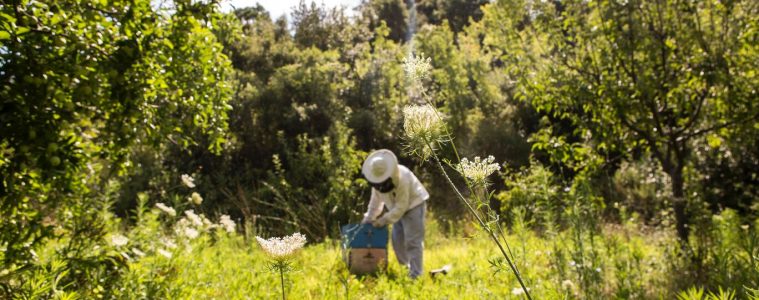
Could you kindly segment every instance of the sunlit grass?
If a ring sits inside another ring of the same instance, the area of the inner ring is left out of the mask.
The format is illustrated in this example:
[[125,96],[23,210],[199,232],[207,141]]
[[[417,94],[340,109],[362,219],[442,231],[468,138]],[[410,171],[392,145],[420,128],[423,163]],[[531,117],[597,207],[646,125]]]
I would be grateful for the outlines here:
[[[498,259],[500,255],[486,236],[466,236],[458,232],[448,236],[440,232],[438,224],[432,220],[428,220],[424,262],[426,271],[450,264],[453,270],[447,275],[432,278],[426,275],[415,281],[408,279],[405,269],[398,265],[391,249],[389,253],[390,264],[387,270],[375,276],[355,276],[348,273],[337,241],[331,240],[322,243],[308,245],[293,259],[294,271],[287,274],[286,287],[288,299],[491,299],[518,298],[519,284],[507,269],[497,269],[489,262]],[[252,241],[247,241],[240,235],[219,235],[214,243],[207,237],[194,240],[192,251],[179,251],[170,259],[160,256],[148,256],[131,263],[126,281],[152,281],[162,282],[159,286],[169,289],[165,294],[184,299],[275,299],[281,297],[279,275],[270,271],[266,254]],[[665,270],[663,253],[659,247],[672,237],[665,235],[644,235],[623,227],[606,228],[596,241],[596,246],[602,257],[600,289],[605,296],[613,297],[618,285],[617,266],[622,265],[632,253],[640,257],[644,268],[638,279],[641,296],[651,297],[665,293],[666,287],[657,285],[658,270]],[[560,234],[551,238],[541,237],[529,229],[506,237],[513,242],[514,256],[530,264],[519,266],[534,297],[542,299],[574,298],[579,284],[571,271],[566,271],[564,277],[558,271],[555,249],[570,247],[568,238]]]

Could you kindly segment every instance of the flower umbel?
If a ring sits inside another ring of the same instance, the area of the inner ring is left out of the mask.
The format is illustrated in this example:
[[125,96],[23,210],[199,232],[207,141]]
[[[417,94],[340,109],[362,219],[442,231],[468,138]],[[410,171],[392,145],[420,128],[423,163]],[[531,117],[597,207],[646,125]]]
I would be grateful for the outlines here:
[[188,202],[190,202],[196,205],[200,205],[202,203],[203,199],[198,192],[193,192],[189,198],[188,196]]
[[192,224],[198,227],[203,227],[204,224],[202,218],[196,214],[195,215],[194,210],[186,210],[184,213],[191,223]]
[[263,250],[270,258],[279,261],[285,260],[289,258],[305,245],[306,241],[306,237],[298,232],[292,235],[280,238],[276,237],[265,239],[257,236],[256,239]]
[[193,188],[195,187],[194,180],[193,178],[186,174],[182,174],[181,176],[181,180],[183,184],[189,188]]
[[122,235],[118,234],[111,236],[111,243],[112,245],[117,247],[124,246],[128,243],[129,239],[126,237]]
[[[512,289],[512,295],[513,295],[517,296],[522,295],[525,293],[525,290],[520,287],[517,287]],[[528,291],[531,289],[527,288],[527,292]]]
[[473,161],[469,161],[467,158],[463,158],[460,163],[456,166],[456,170],[462,174],[465,177],[470,180],[476,185],[487,185],[487,177],[493,173],[500,170],[501,166],[497,163],[494,163],[494,158],[492,155],[483,160],[478,156],[475,157]]
[[403,59],[403,68],[408,78],[414,81],[418,81],[424,79],[428,77],[432,68],[431,63],[431,58],[429,57],[425,58],[423,52],[418,56],[414,56],[413,54],[408,57]]
[[236,225],[234,221],[227,215],[222,215],[220,218],[219,222],[222,227],[229,233],[234,233],[236,228]]
[[199,232],[195,229],[190,227],[186,227],[183,229],[183,233],[187,238],[192,239],[194,239],[198,237],[199,236]]
[[163,203],[156,203],[156,208],[157,208],[171,216],[176,216],[176,210],[173,208],[168,206]]
[[285,278],[284,274],[292,269],[289,259],[300,249],[306,244],[306,237],[298,232],[290,236],[286,236],[281,238],[277,237],[266,239],[256,236],[257,241],[263,250],[273,261],[270,266],[272,271],[276,271],[279,272],[281,282],[282,296],[283,300],[286,299],[285,288]]
[[170,259],[171,257],[172,259],[172,253],[169,251],[162,249],[158,249],[157,252],[158,253],[163,256]]
[[445,129],[445,125],[440,115],[435,108],[428,104],[423,105],[411,105],[407,106],[403,109],[404,119],[404,133],[410,148],[411,153],[419,155],[422,159],[426,159],[435,150],[436,142],[440,141]]

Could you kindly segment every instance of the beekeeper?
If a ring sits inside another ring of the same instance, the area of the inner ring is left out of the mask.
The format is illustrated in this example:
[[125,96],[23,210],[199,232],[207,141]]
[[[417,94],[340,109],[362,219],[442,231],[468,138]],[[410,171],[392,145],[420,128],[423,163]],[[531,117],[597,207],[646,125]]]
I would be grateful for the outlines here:
[[[389,150],[383,149],[372,152],[365,160],[362,167],[362,173],[372,187],[370,201],[362,223],[370,223],[376,227],[382,227],[392,223],[392,245],[399,263],[408,267],[410,277],[415,278],[423,273],[423,254],[424,224],[426,205],[429,194],[415,175],[406,167],[399,164],[395,155]],[[383,204],[387,207],[388,211],[380,217],[383,210]]]

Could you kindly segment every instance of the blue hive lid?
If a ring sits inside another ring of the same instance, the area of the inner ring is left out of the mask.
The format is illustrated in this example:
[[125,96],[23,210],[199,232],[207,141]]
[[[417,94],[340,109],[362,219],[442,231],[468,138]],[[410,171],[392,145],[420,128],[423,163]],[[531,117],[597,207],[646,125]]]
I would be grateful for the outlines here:
[[379,227],[375,227],[370,224],[349,224],[341,227],[342,248],[387,248],[388,236],[388,231],[387,226]]

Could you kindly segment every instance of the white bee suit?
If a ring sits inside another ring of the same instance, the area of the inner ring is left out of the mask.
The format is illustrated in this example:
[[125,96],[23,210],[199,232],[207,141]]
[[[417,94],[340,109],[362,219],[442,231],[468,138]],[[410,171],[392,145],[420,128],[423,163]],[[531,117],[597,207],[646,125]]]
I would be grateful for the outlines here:
[[429,198],[429,194],[415,175],[406,167],[398,164],[397,172],[393,177],[394,189],[386,193],[381,193],[373,188],[367,211],[364,215],[364,222],[369,223],[376,219],[382,212],[383,206],[387,207],[388,212],[374,222],[382,225],[393,224],[392,233],[392,245],[400,264],[408,266],[410,277],[415,278],[423,273],[423,255],[424,221],[426,206],[425,201]]

